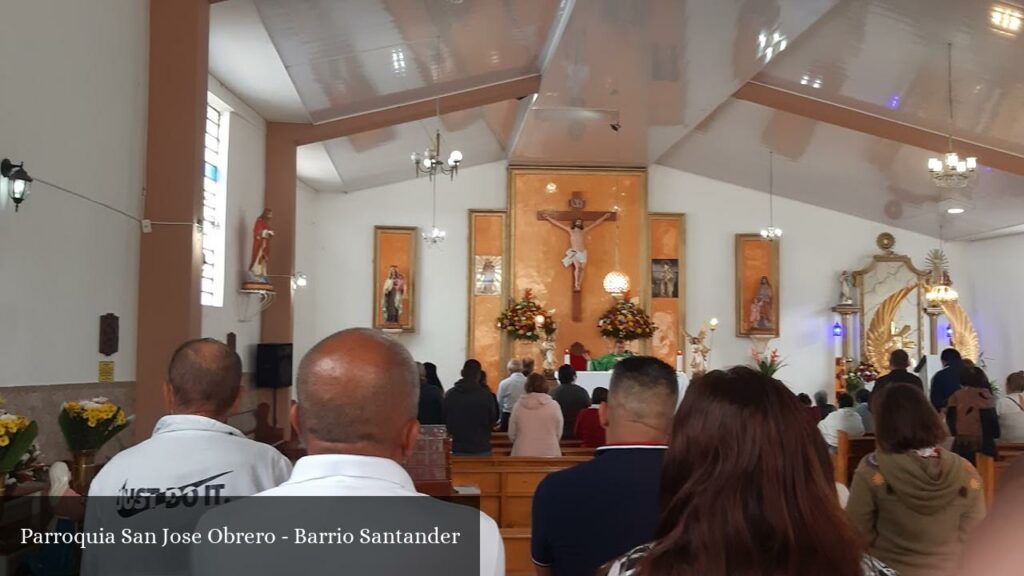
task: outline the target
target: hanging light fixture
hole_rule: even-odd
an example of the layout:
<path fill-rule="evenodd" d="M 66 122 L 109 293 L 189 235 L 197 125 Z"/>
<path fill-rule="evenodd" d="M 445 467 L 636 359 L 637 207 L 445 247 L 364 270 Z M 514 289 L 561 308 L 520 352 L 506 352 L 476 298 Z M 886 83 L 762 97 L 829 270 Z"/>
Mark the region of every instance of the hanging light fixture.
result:
<path fill-rule="evenodd" d="M 762 238 L 768 241 L 774 241 L 782 238 L 782 229 L 774 227 L 774 205 L 773 182 L 773 152 L 769 150 L 769 205 L 770 209 L 769 220 L 769 226 L 761 230 L 760 234 Z"/>
<path fill-rule="evenodd" d="M 429 247 L 437 246 L 446 240 L 446 232 L 442 229 L 438 228 L 437 223 L 437 184 L 436 180 L 432 178 L 432 226 L 430 231 L 422 233 L 422 237 Z"/>
<path fill-rule="evenodd" d="M 973 156 L 962 158 L 953 150 L 952 131 L 954 127 L 952 83 L 952 43 L 948 43 L 947 65 L 949 126 L 948 139 L 948 152 L 942 157 L 933 157 L 928 159 L 928 169 L 933 183 L 940 188 L 967 188 L 976 172 L 977 166 L 977 159 Z"/>
<path fill-rule="evenodd" d="M 941 247 L 929 252 L 926 262 L 930 269 L 929 289 L 925 296 L 926 300 L 933 305 L 940 305 L 944 303 L 956 302 L 960 296 L 953 287 L 948 270 L 949 261 Z M 941 226 L 940 228 L 940 244 L 941 242 Z"/>
<path fill-rule="evenodd" d="M 433 180 L 438 173 L 449 176 L 453 180 L 463 159 L 462 153 L 458 150 L 453 150 L 446 161 L 441 159 L 441 138 L 439 128 L 435 133 L 434 145 L 426 149 L 423 153 L 415 152 L 410 156 L 415 167 L 417 177 L 422 174 L 428 175 Z"/>
<path fill-rule="evenodd" d="M 23 163 L 16 164 L 5 158 L 0 163 L 0 175 L 8 181 L 8 187 L 9 195 L 14 203 L 16 213 L 22 202 L 26 199 L 30 192 L 33 179 L 24 169 Z"/>

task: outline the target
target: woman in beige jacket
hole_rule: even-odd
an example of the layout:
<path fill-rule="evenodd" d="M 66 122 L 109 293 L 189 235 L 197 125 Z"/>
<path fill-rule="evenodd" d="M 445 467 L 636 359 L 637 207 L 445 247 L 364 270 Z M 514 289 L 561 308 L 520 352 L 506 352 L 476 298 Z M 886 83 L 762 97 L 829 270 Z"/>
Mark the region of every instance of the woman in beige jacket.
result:
<path fill-rule="evenodd" d="M 548 457 L 561 457 L 559 442 L 562 434 L 563 416 L 558 403 L 548 395 L 548 386 L 546 378 L 540 374 L 534 373 L 529 376 L 525 385 L 525 392 L 513 407 L 509 423 L 508 436 L 514 442 L 510 456 Z"/>
<path fill-rule="evenodd" d="M 956 572 L 961 558 L 963 545 L 974 526 L 984 517 L 985 508 L 980 477 L 972 465 L 961 457 L 939 446 L 946 434 L 937 414 L 920 389 L 906 383 L 888 386 L 879 398 L 873 399 L 878 448 L 860 463 L 854 475 L 847 511 L 850 520 L 866 540 L 869 554 L 896 569 L 901 576 L 942 576 Z"/>

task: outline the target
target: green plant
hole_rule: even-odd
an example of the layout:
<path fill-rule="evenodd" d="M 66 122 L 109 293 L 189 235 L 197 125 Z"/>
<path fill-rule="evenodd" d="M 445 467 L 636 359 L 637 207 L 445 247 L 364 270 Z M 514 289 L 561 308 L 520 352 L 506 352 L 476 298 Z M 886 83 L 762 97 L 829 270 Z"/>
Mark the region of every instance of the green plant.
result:
<path fill-rule="evenodd" d="M 63 404 L 57 421 L 70 451 L 98 450 L 108 441 L 128 426 L 130 419 L 120 407 L 104 398 L 95 398 L 91 400 L 70 401 Z"/>

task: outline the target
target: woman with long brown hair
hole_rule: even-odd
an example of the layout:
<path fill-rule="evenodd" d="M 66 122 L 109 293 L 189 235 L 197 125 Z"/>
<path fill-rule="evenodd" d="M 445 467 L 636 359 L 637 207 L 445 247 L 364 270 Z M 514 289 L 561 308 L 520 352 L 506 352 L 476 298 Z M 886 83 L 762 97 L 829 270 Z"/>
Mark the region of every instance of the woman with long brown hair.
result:
<path fill-rule="evenodd" d="M 806 420 L 800 402 L 782 383 L 744 366 L 724 371 L 713 371 L 691 383 L 676 415 L 661 480 L 662 515 L 655 542 L 639 547 L 613 563 L 608 573 L 615 576 L 808 576 L 812 575 L 853 576 L 896 574 L 863 554 L 864 547 L 839 506 L 833 478 L 822 461 L 823 439 Z"/>

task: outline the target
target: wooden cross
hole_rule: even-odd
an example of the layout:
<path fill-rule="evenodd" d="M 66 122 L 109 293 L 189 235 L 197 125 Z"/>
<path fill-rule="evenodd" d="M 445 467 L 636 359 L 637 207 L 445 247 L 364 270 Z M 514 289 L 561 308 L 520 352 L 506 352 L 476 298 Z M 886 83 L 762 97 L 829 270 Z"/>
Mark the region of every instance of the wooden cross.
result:
<path fill-rule="evenodd" d="M 617 212 L 585 211 L 586 204 L 581 191 L 574 191 L 568 203 L 570 210 L 564 211 L 541 210 L 537 212 L 537 219 L 542 221 L 553 220 L 557 222 L 567 222 L 570 227 L 574 221 L 580 220 L 584 223 L 595 222 L 599 220 L 617 221 Z M 582 321 L 582 308 L 581 291 L 577 289 L 574 282 L 572 296 L 572 321 L 577 322 Z"/>

